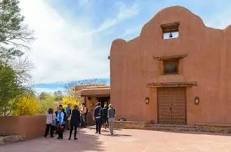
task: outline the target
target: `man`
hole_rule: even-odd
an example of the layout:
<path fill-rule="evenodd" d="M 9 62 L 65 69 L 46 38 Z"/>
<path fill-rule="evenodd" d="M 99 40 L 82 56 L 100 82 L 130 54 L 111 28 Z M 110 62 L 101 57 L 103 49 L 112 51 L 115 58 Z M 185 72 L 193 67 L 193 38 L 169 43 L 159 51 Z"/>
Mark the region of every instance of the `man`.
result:
<path fill-rule="evenodd" d="M 99 101 L 96 105 L 95 109 L 94 110 L 94 119 L 96 123 L 96 133 L 102 134 L 101 133 L 101 125 L 102 121 L 101 123 L 102 119 L 101 121 L 102 113 L 102 108 L 100 103 Z"/>
<path fill-rule="evenodd" d="M 65 125 L 64 120 L 64 114 L 62 110 L 63 110 L 63 109 L 62 105 L 59 105 L 59 108 L 56 115 L 57 127 L 58 139 L 63 139 L 63 134 Z"/>
<path fill-rule="evenodd" d="M 111 106 L 113 105 L 109 104 L 108 113 L 107 117 L 108 115 L 108 120 L 109 124 L 110 134 L 113 135 L 114 134 L 113 131 L 114 124 L 115 118 L 115 109 Z"/>
<path fill-rule="evenodd" d="M 71 139 L 73 128 L 74 130 L 74 140 L 75 140 L 79 139 L 77 137 L 77 130 L 79 126 L 80 122 L 80 112 L 77 105 L 75 105 L 73 110 L 72 111 L 70 122 L 70 131 L 69 140 Z"/>

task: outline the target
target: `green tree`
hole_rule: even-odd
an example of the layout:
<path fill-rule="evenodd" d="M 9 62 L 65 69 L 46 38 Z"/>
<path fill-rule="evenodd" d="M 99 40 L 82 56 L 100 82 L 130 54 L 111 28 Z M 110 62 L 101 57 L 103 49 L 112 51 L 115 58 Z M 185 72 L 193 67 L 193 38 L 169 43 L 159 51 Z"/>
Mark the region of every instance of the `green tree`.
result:
<path fill-rule="evenodd" d="M 32 32 L 27 29 L 26 25 L 23 24 L 24 17 L 20 14 L 20 8 L 18 7 L 19 1 L 17 0 L 0 0 L 0 59 L 5 62 L 7 62 L 23 55 L 24 53 L 20 50 L 23 48 L 28 48 L 27 43 L 28 42 L 33 38 L 31 35 Z"/>
<path fill-rule="evenodd" d="M 11 107 L 13 102 L 16 97 L 28 90 L 22 85 L 27 81 L 29 77 L 27 72 L 29 64 L 24 56 L 24 60 L 21 60 L 24 54 L 24 49 L 30 49 L 27 45 L 29 41 L 33 39 L 31 35 L 32 32 L 28 30 L 28 28 L 23 23 L 24 17 L 20 13 L 20 8 L 18 7 L 19 1 L 17 0 L 0 0 L 0 115 L 9 115 L 11 112 Z"/>
<path fill-rule="evenodd" d="M 25 90 L 21 83 L 18 81 L 16 72 L 8 65 L 4 64 L 0 64 L 0 101 L 0 115 L 4 115 L 5 116 L 10 114 L 11 110 L 11 101 L 16 97 L 24 92 Z"/>
<path fill-rule="evenodd" d="M 58 90 L 60 91 L 55 91 L 54 94 L 56 102 L 57 101 L 61 101 L 63 97 L 63 95 L 62 91 Z"/>
<path fill-rule="evenodd" d="M 40 100 L 45 100 L 48 96 L 49 98 L 50 94 L 46 92 L 41 92 L 39 96 L 38 96 Z"/>
<path fill-rule="evenodd" d="M 45 92 L 41 92 L 39 96 L 40 110 L 39 112 L 42 113 L 48 112 L 46 111 L 50 108 L 55 108 L 55 96 L 51 94 Z"/>

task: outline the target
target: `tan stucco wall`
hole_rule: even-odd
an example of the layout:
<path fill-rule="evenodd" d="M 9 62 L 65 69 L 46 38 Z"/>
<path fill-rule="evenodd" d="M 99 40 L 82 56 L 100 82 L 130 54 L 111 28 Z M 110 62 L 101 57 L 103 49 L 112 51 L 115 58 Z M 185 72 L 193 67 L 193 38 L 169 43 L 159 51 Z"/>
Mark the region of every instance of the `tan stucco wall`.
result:
<path fill-rule="evenodd" d="M 117 117 L 124 117 L 129 120 L 152 121 L 157 122 L 157 99 L 156 88 L 151 88 L 146 85 L 153 82 L 178 82 L 193 81 L 197 82 L 197 86 L 188 87 L 186 95 L 187 113 L 187 124 L 204 123 L 231 123 L 231 119 L 230 115 L 231 111 L 231 82 L 229 78 L 231 75 L 231 51 L 231 26 L 223 30 L 206 27 L 201 19 L 183 7 L 176 6 L 164 9 L 155 15 L 143 28 L 140 35 L 136 38 L 127 42 L 120 39 L 113 41 L 111 48 L 110 58 L 111 80 L 111 101 L 117 110 Z M 171 56 L 175 55 L 187 55 L 180 62 L 180 75 L 161 75 L 161 62 L 152 57 Z M 160 25 L 179 21 L 180 24 L 179 29 L 180 34 L 179 38 L 171 40 L 162 40 L 162 30 Z M 194 99 L 197 95 L 200 99 L 200 105 L 194 105 Z M 144 104 L 145 97 L 150 97 L 150 104 Z"/>
<path fill-rule="evenodd" d="M 38 116 L 14 116 L 0 117 L 0 135 L 20 135 L 26 139 L 29 139 L 41 136 L 44 134 L 45 128 L 45 122 L 46 118 L 44 115 L 40 115 Z"/>
<path fill-rule="evenodd" d="M 86 97 L 86 107 L 88 108 L 87 121 L 88 126 L 89 125 L 93 125 L 94 123 L 93 117 L 93 113 L 96 103 L 98 102 L 96 97 L 89 97 L 91 98 Z"/>

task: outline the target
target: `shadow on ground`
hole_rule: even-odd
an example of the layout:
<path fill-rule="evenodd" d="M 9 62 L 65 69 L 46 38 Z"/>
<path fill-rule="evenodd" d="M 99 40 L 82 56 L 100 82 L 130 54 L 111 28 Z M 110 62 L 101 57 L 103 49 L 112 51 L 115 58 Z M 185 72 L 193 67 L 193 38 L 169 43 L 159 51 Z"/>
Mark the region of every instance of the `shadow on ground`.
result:
<path fill-rule="evenodd" d="M 94 135 L 90 134 L 86 134 L 88 133 L 84 130 L 81 130 L 79 134 L 79 140 L 77 142 L 80 144 L 76 145 L 79 147 L 77 148 L 79 152 L 92 151 L 103 151 L 103 149 L 102 142 L 97 139 L 99 138 L 97 134 Z M 74 140 L 73 142 L 75 142 Z"/>
<path fill-rule="evenodd" d="M 68 140 L 69 132 L 70 131 L 66 131 L 64 135 L 64 139 L 63 140 L 59 140 L 55 138 L 40 138 L 17 143 L 4 145 L 0 147 L 0 152 L 61 152 L 65 151 L 72 152 L 77 152 L 96 151 L 104 151 L 104 146 L 103 148 L 102 143 L 99 139 L 99 135 L 97 134 L 89 134 L 86 129 L 81 129 L 79 134 L 78 135 L 79 140 Z"/>

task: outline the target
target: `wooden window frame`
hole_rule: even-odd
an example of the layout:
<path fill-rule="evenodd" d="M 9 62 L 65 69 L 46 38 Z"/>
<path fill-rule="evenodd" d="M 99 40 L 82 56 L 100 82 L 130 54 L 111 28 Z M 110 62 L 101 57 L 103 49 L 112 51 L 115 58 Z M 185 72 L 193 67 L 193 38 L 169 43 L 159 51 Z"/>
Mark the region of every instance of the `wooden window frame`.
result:
<path fill-rule="evenodd" d="M 172 59 L 168 59 L 161 61 L 163 62 L 162 66 L 163 64 L 163 71 L 162 69 L 163 73 L 162 71 L 163 75 L 175 75 L 179 74 L 179 67 L 180 69 L 179 64 L 180 66 L 179 61 L 180 63 L 179 58 L 174 58 Z M 176 72 L 171 73 L 167 72 L 166 71 L 165 66 L 167 63 L 171 63 L 171 62 L 176 64 Z"/>

